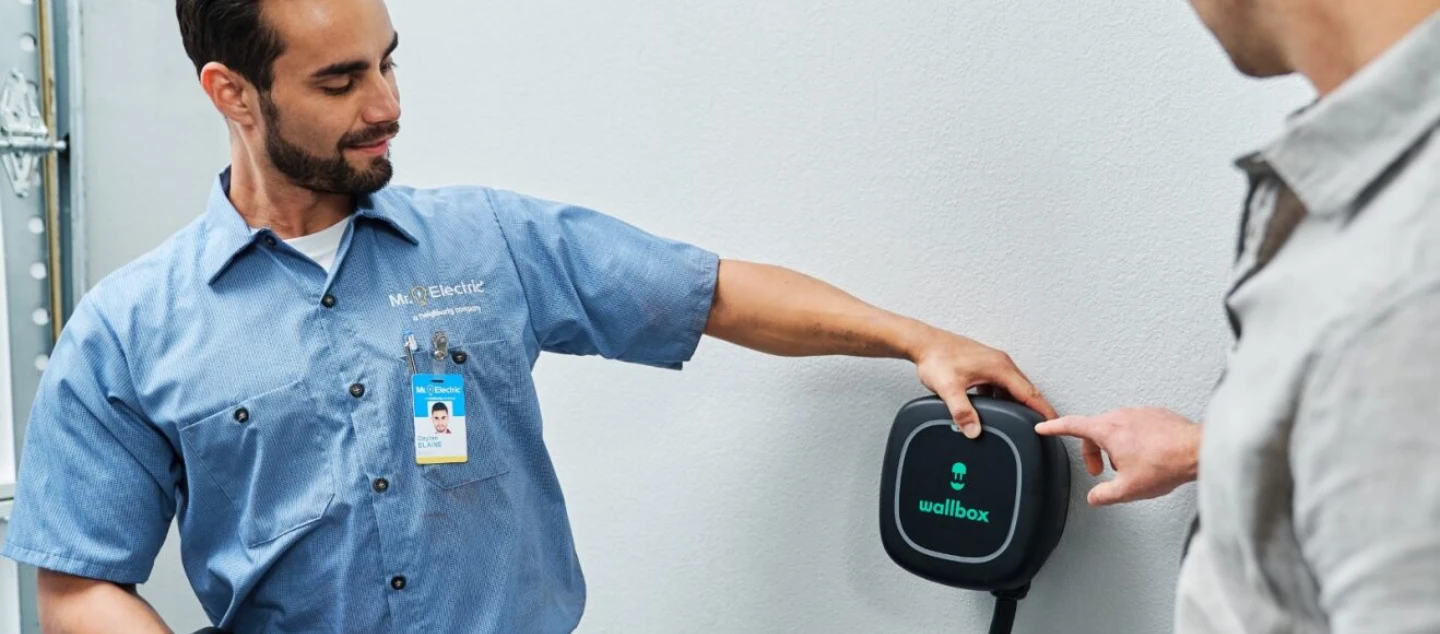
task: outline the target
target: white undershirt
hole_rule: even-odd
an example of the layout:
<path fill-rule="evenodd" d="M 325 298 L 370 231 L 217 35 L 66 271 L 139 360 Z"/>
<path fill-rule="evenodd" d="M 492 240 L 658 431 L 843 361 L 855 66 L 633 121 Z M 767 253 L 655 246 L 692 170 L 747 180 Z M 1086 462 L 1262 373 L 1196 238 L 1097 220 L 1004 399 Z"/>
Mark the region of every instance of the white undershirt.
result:
<path fill-rule="evenodd" d="M 331 269 L 341 241 L 347 226 L 351 223 L 352 214 L 326 229 L 307 235 L 285 240 L 288 245 L 310 258 L 327 271 Z"/>

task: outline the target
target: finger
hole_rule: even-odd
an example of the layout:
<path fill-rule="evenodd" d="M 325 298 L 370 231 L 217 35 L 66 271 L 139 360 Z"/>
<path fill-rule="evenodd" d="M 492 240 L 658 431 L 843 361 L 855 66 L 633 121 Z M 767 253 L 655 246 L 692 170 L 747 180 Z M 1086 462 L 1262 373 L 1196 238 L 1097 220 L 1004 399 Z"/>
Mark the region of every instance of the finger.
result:
<path fill-rule="evenodd" d="M 1011 370 L 996 378 L 999 387 L 1009 393 L 1013 399 L 1037 411 L 1048 420 L 1057 417 L 1057 413 L 1040 392 L 1018 368 L 1011 368 Z"/>
<path fill-rule="evenodd" d="M 1091 488 L 1087 495 L 1087 500 L 1090 505 L 1098 507 L 1109 506 L 1127 501 L 1123 485 L 1118 479 L 1103 482 Z"/>
<path fill-rule="evenodd" d="M 1034 429 L 1038 434 L 1048 436 L 1062 435 L 1075 437 L 1090 441 L 1096 441 L 1099 428 L 1090 417 L 1072 415 L 1058 418 L 1037 424 Z"/>
<path fill-rule="evenodd" d="M 954 390 L 940 395 L 949 408 L 952 418 L 957 426 L 967 438 L 974 439 L 980 437 L 981 429 L 979 418 L 970 401 L 967 394 L 962 390 Z"/>
<path fill-rule="evenodd" d="M 1098 476 L 1104 471 L 1104 461 L 1101 448 L 1094 440 L 1087 438 L 1083 438 L 1081 446 L 1082 457 L 1088 473 L 1092 476 Z"/>

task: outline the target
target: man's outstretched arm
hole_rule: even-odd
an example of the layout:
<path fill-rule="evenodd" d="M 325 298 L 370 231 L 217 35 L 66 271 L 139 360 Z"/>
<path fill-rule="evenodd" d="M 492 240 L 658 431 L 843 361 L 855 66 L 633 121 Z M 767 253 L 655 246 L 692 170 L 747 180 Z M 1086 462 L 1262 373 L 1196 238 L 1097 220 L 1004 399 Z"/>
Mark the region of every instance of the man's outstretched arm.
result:
<path fill-rule="evenodd" d="M 789 356 L 841 355 L 906 359 L 916 364 L 921 382 L 947 402 L 957 424 L 972 438 L 980 435 L 979 422 L 965 391 L 982 384 L 997 387 L 1051 419 L 1055 411 L 1005 353 L 921 322 L 874 307 L 829 284 L 786 268 L 733 260 L 721 260 L 715 297 L 705 333 L 741 346 L 776 355 Z"/>

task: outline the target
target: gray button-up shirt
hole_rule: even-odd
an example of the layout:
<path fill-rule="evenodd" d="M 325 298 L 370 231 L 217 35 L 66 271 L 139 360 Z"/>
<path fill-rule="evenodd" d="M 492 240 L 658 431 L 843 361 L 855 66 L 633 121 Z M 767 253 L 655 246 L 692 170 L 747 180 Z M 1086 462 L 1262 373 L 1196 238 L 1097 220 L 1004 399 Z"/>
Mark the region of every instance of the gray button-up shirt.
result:
<path fill-rule="evenodd" d="M 1234 287 L 1226 303 L 1238 338 L 1206 415 L 1198 493 L 1200 522 L 1182 568 L 1176 605 L 1177 631 L 1183 634 L 1335 632 L 1365 634 L 1440 632 L 1440 137 L 1440 14 L 1436 14 L 1337 90 L 1293 118 L 1280 141 L 1240 163 L 1252 178 Z M 1289 197 L 1303 204 L 1297 224 L 1274 217 Z"/>

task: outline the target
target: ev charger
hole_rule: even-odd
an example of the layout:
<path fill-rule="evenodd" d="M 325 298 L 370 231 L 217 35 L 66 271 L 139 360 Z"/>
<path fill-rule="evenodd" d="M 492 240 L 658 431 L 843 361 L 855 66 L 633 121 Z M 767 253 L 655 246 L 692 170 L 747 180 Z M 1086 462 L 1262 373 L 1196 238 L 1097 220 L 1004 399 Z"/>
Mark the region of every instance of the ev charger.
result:
<path fill-rule="evenodd" d="M 947 405 L 936 396 L 913 400 L 902 407 L 894 422 L 886 448 L 880 500 L 881 535 L 885 550 L 901 568 L 928 580 L 963 589 L 992 592 L 997 600 L 990 634 L 1009 634 L 1018 602 L 1026 596 L 1031 581 L 1061 538 L 1068 512 L 1070 477 L 1069 457 L 1059 438 L 1039 436 L 1033 428 L 1045 418 L 1023 405 L 994 398 L 970 396 L 984 430 L 979 438 L 971 440 L 957 430 Z"/>

